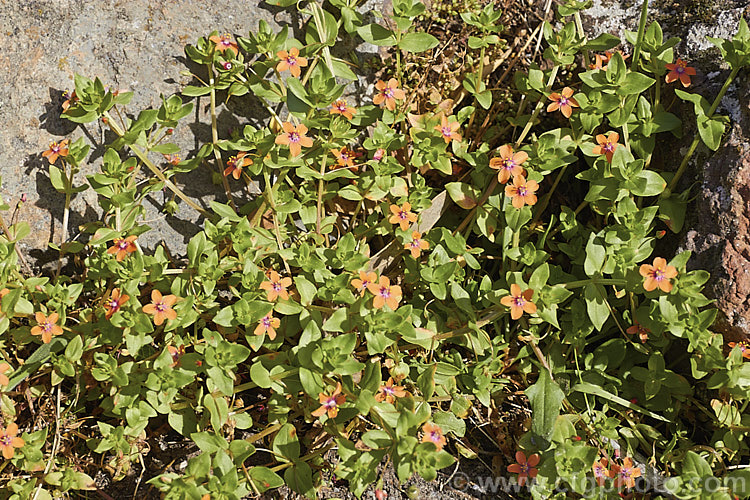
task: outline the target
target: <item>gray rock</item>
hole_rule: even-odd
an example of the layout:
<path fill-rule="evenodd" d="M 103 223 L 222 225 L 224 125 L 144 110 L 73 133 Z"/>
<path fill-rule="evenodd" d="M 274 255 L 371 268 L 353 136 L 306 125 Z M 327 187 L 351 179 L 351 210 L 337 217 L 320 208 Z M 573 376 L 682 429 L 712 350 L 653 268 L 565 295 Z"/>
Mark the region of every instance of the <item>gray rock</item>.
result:
<path fill-rule="evenodd" d="M 0 4 L 0 120 L 4 129 L 0 139 L 0 174 L 3 182 L 1 192 L 4 201 L 14 207 L 23 193 L 29 198 L 14 218 L 29 222 L 33 232 L 18 245 L 30 262 L 40 265 L 57 259 L 57 252 L 47 248 L 49 242 L 60 243 L 64 196 L 52 189 L 47 172 L 48 161 L 40 156 L 51 142 L 70 137 L 73 141 L 85 132 L 60 116 L 63 90 L 73 88 L 73 75 L 98 76 L 105 84 L 135 92 L 128 109 L 134 113 L 150 106 L 158 107 L 161 93 L 168 97 L 191 79 L 179 74 L 186 69 L 183 46 L 215 30 L 241 36 L 257 28 L 259 20 L 264 19 L 274 25 L 290 21 L 287 13 L 262 4 L 239 0 L 2 0 Z M 180 212 L 173 217 L 160 212 L 163 204 L 172 197 L 170 192 L 152 194 L 147 203 L 147 222 L 154 230 L 143 236 L 140 242 L 149 249 L 163 240 L 174 254 L 183 254 L 187 240 L 199 230 L 200 216 L 180 201 Z M 196 100 L 196 111 L 175 130 L 174 141 L 182 148 L 181 157 L 187 158 L 200 141 L 210 140 L 208 98 Z M 224 187 L 211 184 L 211 167 L 207 166 L 176 178 L 177 185 L 204 207 L 213 199 L 225 200 Z M 88 190 L 73 199 L 69 228 L 70 238 L 79 237 L 78 226 L 100 217 L 95 192 Z M 263 115 L 259 109 L 238 109 L 230 104 L 219 109 L 220 136 L 226 137 L 229 130 Z M 98 169 L 103 131 L 100 122 L 85 125 L 93 145 L 88 164 L 79 175 L 78 181 Z M 243 196 L 240 183 L 234 182 L 239 196 Z"/>

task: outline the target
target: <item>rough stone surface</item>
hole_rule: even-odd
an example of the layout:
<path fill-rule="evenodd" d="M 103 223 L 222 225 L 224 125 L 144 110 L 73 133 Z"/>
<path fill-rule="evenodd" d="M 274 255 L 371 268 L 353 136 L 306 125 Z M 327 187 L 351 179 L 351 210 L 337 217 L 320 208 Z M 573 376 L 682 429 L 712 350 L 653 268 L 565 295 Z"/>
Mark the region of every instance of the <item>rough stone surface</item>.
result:
<path fill-rule="evenodd" d="M 750 337 L 750 109 L 750 80 L 745 69 L 735 80 L 720 103 L 717 112 L 729 116 L 731 124 L 718 151 L 711 155 L 703 145 L 698 150 L 678 188 L 683 190 L 698 182 L 691 192 L 697 197 L 689 206 L 679 248 L 694 251 L 688 267 L 708 270 L 713 275 L 706 288 L 721 312 L 715 328 L 723 333 L 728 342 Z M 675 49 L 676 56 L 686 60 L 698 70 L 689 91 L 700 93 L 711 101 L 718 92 L 729 72 L 727 65 L 721 62 L 719 53 L 705 37 L 731 38 L 736 32 L 740 17 L 750 18 L 750 8 L 746 1 L 725 0 L 714 2 L 692 0 L 681 2 L 664 2 L 650 1 L 649 22 L 658 19 L 667 37 L 678 36 L 683 40 Z M 638 22 L 640 2 L 628 2 L 628 6 L 613 0 L 595 0 L 586 22 L 591 34 L 595 35 L 605 31 L 620 35 L 624 26 L 636 28 Z M 696 132 L 693 105 L 681 103 L 678 98 L 674 106 L 686 127 L 682 141 L 671 141 L 659 150 L 680 152 L 677 156 L 660 158 L 667 169 L 674 169 L 680 162 Z"/>
<path fill-rule="evenodd" d="M 214 30 L 240 35 L 257 28 L 259 20 L 264 19 L 272 24 L 288 23 L 288 15 L 264 4 L 237 0 L 0 0 L 0 121 L 3 131 L 0 135 L 0 173 L 3 183 L 1 193 L 4 201 L 14 207 L 23 193 L 27 199 L 13 219 L 29 221 L 33 233 L 18 245 L 33 263 L 43 264 L 57 258 L 57 252 L 48 250 L 47 243 L 60 243 L 64 196 L 53 189 L 48 179 L 47 161 L 40 156 L 51 142 L 70 137 L 74 140 L 85 132 L 60 116 L 63 90 L 72 88 L 74 73 L 100 78 L 105 84 L 135 92 L 128 110 L 134 113 L 160 103 L 160 93 L 169 96 L 191 80 L 179 73 L 186 69 L 183 47 Z M 171 192 L 153 193 L 146 203 L 148 224 L 155 229 L 142 237 L 141 242 L 148 249 L 163 240 L 174 254 L 182 253 L 189 238 L 198 231 L 200 216 L 180 201 L 180 211 L 173 217 L 162 213 L 161 208 L 172 197 Z M 175 130 L 174 141 L 182 148 L 181 155 L 185 159 L 196 149 L 197 141 L 209 138 L 208 98 L 195 100 L 197 110 Z M 224 188 L 211 184 L 211 168 L 205 167 L 176 178 L 177 185 L 204 207 L 213 199 L 225 200 Z M 79 224 L 97 219 L 99 213 L 95 193 L 90 189 L 73 199 L 69 225 L 70 237 L 77 238 Z M 219 117 L 220 134 L 226 137 L 228 129 L 242 125 L 262 116 L 262 108 L 235 109 L 221 106 Z M 99 123 L 86 124 L 88 139 L 95 144 L 78 181 L 96 170 L 103 151 L 100 147 L 103 131 Z"/>

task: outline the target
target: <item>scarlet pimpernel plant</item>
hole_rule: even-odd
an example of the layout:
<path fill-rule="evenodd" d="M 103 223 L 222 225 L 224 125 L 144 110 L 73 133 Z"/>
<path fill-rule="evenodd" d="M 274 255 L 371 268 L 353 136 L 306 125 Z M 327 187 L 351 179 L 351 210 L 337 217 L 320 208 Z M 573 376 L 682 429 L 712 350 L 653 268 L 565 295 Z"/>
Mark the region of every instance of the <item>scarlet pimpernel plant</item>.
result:
<path fill-rule="evenodd" d="M 718 149 L 727 122 L 715 110 L 736 77 L 750 64 L 750 33 L 744 20 L 732 40 L 712 39 L 727 65 L 725 84 L 712 100 L 687 91 L 693 71 L 657 22 L 647 23 L 648 3 L 644 1 L 638 31 L 588 39 L 580 21 L 587 2 L 557 2 L 554 20 L 537 27 L 539 57 L 515 73 L 485 66 L 508 38 L 496 3 L 470 7 L 456 18 L 466 33 L 466 70 L 452 93 L 426 90 L 432 70 L 414 71 L 413 53 L 429 61 L 450 42 L 430 35 L 425 5 L 417 0 L 394 0 L 391 23 L 370 24 L 351 2 L 278 1 L 279 8 L 296 9 L 301 26 L 275 31 L 264 20 L 245 36 L 212 32 L 184 48 L 194 79 L 178 94 L 163 98 L 156 109 L 132 110 L 131 94 L 78 74 L 60 113 L 88 133 L 58 140 L 42 152 L 50 182 L 65 198 L 62 231 L 51 244 L 60 260 L 53 272 L 37 276 L 25 268 L 17 242 L 31 231 L 27 223 L 0 224 L 0 379 L 2 471 L 13 494 L 51 498 L 94 487 L 93 475 L 103 471 L 116 481 L 143 471 L 144 457 L 165 442 L 185 442 L 191 451 L 185 466 L 166 465 L 146 481 L 167 498 L 243 498 L 283 487 L 310 499 L 333 477 L 357 496 L 383 496 L 383 480 L 449 477 L 459 459 L 490 456 L 506 484 L 535 498 L 618 498 L 632 494 L 701 498 L 696 485 L 712 481 L 714 498 L 747 495 L 748 426 L 749 352 L 745 338 L 725 338 L 711 329 L 717 312 L 702 291 L 710 275 L 689 265 L 690 251 L 673 254 L 656 240 L 681 231 L 690 190 L 683 178 L 692 155 Z M 149 249 L 145 201 L 152 192 L 166 192 L 165 212 L 178 217 L 187 206 L 203 218 L 183 257 L 160 245 Z M 212 139 L 190 152 L 171 142 L 201 95 L 206 97 Z M 375 77 L 336 45 L 353 40 L 385 47 L 392 55 Z M 83 224 L 77 237 L 68 235 L 70 202 L 77 193 L 94 190 L 103 215 Z M 183 192 L 182 174 L 209 168 L 222 194 L 204 206 Z M 216 116 L 248 100 L 262 105 L 265 115 L 223 137 Z M 668 102 L 693 102 L 697 133 L 684 137 L 683 119 Z M 686 152 L 672 163 L 654 160 L 656 143 Z M 108 129 L 94 155 L 86 141 L 93 126 Z M 41 415 L 54 416 L 49 427 L 39 426 Z"/>

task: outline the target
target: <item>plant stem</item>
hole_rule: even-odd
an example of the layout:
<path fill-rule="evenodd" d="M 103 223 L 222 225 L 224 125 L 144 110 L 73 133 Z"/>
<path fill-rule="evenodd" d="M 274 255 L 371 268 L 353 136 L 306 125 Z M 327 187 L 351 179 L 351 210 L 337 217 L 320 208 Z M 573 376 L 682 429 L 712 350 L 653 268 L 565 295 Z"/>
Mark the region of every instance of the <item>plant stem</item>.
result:
<path fill-rule="evenodd" d="M 208 67 L 210 82 L 210 108 L 213 152 L 216 163 L 216 166 L 222 178 L 222 181 L 229 204 L 232 209 L 236 211 L 236 207 L 233 199 L 227 177 L 223 175 L 222 166 L 222 160 L 217 146 L 218 142 L 218 134 L 216 108 L 216 92 L 214 87 L 215 79 L 213 64 L 211 62 Z"/>
<path fill-rule="evenodd" d="M 526 124 L 523 130 L 518 138 L 515 142 L 514 147 L 518 147 L 523 141 L 529 133 L 534 121 L 538 117 L 543 107 L 547 96 L 542 95 L 528 122 Z M 553 85 L 560 67 L 559 65 L 555 65 L 552 70 L 545 89 L 545 93 L 548 93 L 551 89 Z"/>
<path fill-rule="evenodd" d="M 700 141 L 700 134 L 696 134 L 693 141 L 690 146 L 688 151 L 671 181 L 668 186 L 669 192 L 675 189 L 677 183 L 683 174 Z M 740 67 L 733 68 L 712 104 L 706 116 L 710 119 L 718 106 L 731 83 L 736 76 L 740 68 Z"/>
<path fill-rule="evenodd" d="M 583 28 L 582 20 L 580 15 L 580 11 L 576 11 L 574 14 L 574 19 L 579 36 L 586 42 L 587 38 L 585 32 Z M 587 49 L 583 51 L 583 56 L 585 65 L 585 69 L 588 70 L 590 63 L 589 50 Z"/>
<path fill-rule="evenodd" d="M 133 152 L 151 171 L 161 181 L 173 192 L 189 206 L 205 217 L 210 218 L 211 214 L 198 205 L 192 200 L 159 170 L 148 158 L 147 153 L 143 151 L 135 144 L 129 144 L 128 146 Z M 107 124 L 118 136 L 122 137 L 125 133 L 117 124 L 113 122 L 111 115 L 107 112 L 103 113 L 107 120 Z"/>
<path fill-rule="evenodd" d="M 637 71 L 637 67 L 638 61 L 640 54 L 644 36 L 646 20 L 647 20 L 648 4 L 648 0 L 643 0 L 641 10 L 638 33 L 637 38 L 636 44 L 634 49 L 633 58 L 631 64 L 631 71 Z"/>
<path fill-rule="evenodd" d="M 278 218 L 276 212 L 276 205 L 274 199 L 274 189 L 275 185 L 271 187 L 270 176 L 267 169 L 264 169 L 264 175 L 266 186 L 266 198 L 271 209 L 274 227 L 274 231 L 276 238 L 279 251 L 283 250 L 283 244 L 279 227 Z M 287 274 L 292 274 L 289 265 L 282 255 L 282 260 L 284 264 Z M 277 184 L 278 182 L 280 179 L 277 179 Z"/>
<path fill-rule="evenodd" d="M 608 278 L 589 278 L 589 279 L 574 281 L 567 283 L 563 284 L 564 287 L 568 289 L 576 288 L 588 285 L 589 284 L 612 285 L 626 285 L 626 279 Z"/>
<path fill-rule="evenodd" d="M 316 222 L 316 232 L 320 237 L 321 233 L 321 222 L 323 215 L 323 209 L 324 211 L 322 200 L 323 202 L 324 181 L 323 176 L 325 172 L 328 152 L 327 149 L 323 156 L 320 167 L 320 172 L 321 178 L 319 179 L 317 197 Z"/>

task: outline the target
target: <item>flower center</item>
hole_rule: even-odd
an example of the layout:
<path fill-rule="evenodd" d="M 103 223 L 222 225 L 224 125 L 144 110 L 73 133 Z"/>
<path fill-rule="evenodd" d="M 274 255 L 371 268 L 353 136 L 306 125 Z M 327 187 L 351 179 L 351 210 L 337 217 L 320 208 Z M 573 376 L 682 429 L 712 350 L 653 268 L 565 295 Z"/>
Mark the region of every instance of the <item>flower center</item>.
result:
<path fill-rule="evenodd" d="M 229 62 L 222 63 L 225 70 L 230 70 L 232 68 L 232 64 Z"/>
<path fill-rule="evenodd" d="M 528 193 L 528 191 L 526 187 L 522 186 L 520 187 L 518 187 L 517 190 L 518 196 L 525 197 Z"/>
<path fill-rule="evenodd" d="M 652 275 L 653 279 L 657 281 L 661 281 L 665 278 L 665 274 L 663 270 L 659 269 L 654 269 L 652 273 Z"/>
<path fill-rule="evenodd" d="M 568 104 L 568 98 L 564 97 L 566 96 L 561 96 L 558 102 L 560 106 L 564 106 Z"/>
<path fill-rule="evenodd" d="M 109 304 L 110 309 L 116 311 L 119 309 L 120 305 L 118 300 L 114 299 L 112 299 Z"/>
<path fill-rule="evenodd" d="M 603 149 L 608 152 L 612 152 L 614 149 L 614 144 L 608 141 L 604 146 Z"/>
<path fill-rule="evenodd" d="M 272 285 L 273 290 L 278 292 L 279 291 L 283 288 L 280 282 L 273 282 Z"/>
<path fill-rule="evenodd" d="M 390 291 L 389 287 L 381 287 L 379 293 L 379 295 L 385 298 L 389 298 L 390 296 Z"/>
<path fill-rule="evenodd" d="M 504 159 L 503 162 L 503 168 L 507 170 L 511 170 L 516 166 L 515 161 L 514 161 L 511 159 Z"/>
<path fill-rule="evenodd" d="M 398 215 L 400 219 L 404 220 L 408 218 L 407 212 L 403 210 L 401 210 Z"/>
<path fill-rule="evenodd" d="M 526 474 L 527 476 L 530 471 L 531 467 L 528 463 L 527 463 L 521 465 L 521 474 Z"/>
<path fill-rule="evenodd" d="M 383 392 L 389 395 L 393 395 L 395 394 L 395 390 L 391 387 L 385 386 L 383 388 Z"/>
<path fill-rule="evenodd" d="M 440 433 L 436 431 L 432 431 L 430 434 L 430 439 L 435 443 L 439 443 L 441 439 L 441 435 Z"/>
<path fill-rule="evenodd" d="M 324 405 L 327 408 L 333 408 L 337 407 L 337 405 L 335 397 L 332 396 L 328 398 L 328 399 Z"/>
<path fill-rule="evenodd" d="M 287 57 L 286 61 L 289 66 L 293 66 L 296 65 L 297 62 L 295 57 L 291 56 L 290 56 L 288 57 Z"/>
<path fill-rule="evenodd" d="M 122 240 L 118 243 L 118 247 L 122 250 L 126 250 L 128 246 L 128 242 L 126 240 Z"/>
<path fill-rule="evenodd" d="M 268 317 L 264 317 L 262 321 L 262 323 L 265 328 L 269 328 L 271 325 L 271 319 Z"/>
<path fill-rule="evenodd" d="M 337 108 L 338 110 L 343 113 L 344 112 L 347 110 L 347 106 L 345 104 L 341 104 L 337 106 Z"/>
<path fill-rule="evenodd" d="M 411 243 L 411 247 L 414 248 L 418 248 L 420 245 L 420 240 L 417 239 L 413 239 Z"/>
<path fill-rule="evenodd" d="M 163 303 L 163 302 L 159 302 L 155 304 L 155 308 L 157 312 L 164 312 L 167 308 L 166 304 Z"/>
<path fill-rule="evenodd" d="M 293 143 L 299 142 L 300 138 L 299 134 L 296 132 L 292 132 L 288 134 L 290 142 L 295 142 Z"/>
<path fill-rule="evenodd" d="M 513 304 L 517 307 L 522 307 L 525 305 L 526 301 L 524 297 L 523 296 L 513 297 Z"/>
<path fill-rule="evenodd" d="M 451 128 L 449 126 L 445 126 L 441 128 L 441 133 L 446 137 L 450 137 L 452 134 Z"/>
<path fill-rule="evenodd" d="M 0 444 L 2 444 L 4 446 L 11 446 L 13 438 L 9 435 L 5 435 L 1 438 L 0 439 Z"/>
<path fill-rule="evenodd" d="M 389 98 L 393 98 L 393 88 L 392 90 L 389 86 L 382 91 L 382 92 L 385 97 L 391 99 Z"/>
<path fill-rule="evenodd" d="M 51 146 L 51 150 L 55 153 L 58 153 L 60 150 L 60 146 L 55 143 Z"/>
<path fill-rule="evenodd" d="M 50 332 L 54 326 L 55 325 L 48 321 L 44 323 L 43 328 L 44 332 Z"/>

